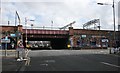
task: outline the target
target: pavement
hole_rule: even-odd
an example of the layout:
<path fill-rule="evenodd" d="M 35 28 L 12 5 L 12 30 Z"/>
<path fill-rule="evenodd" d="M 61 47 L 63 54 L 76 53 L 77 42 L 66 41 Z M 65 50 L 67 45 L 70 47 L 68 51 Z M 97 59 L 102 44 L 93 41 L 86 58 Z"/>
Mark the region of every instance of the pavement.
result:
<path fill-rule="evenodd" d="M 7 50 L 7 56 L 5 56 L 4 52 L 6 51 L 2 50 L 0 52 L 0 59 L 2 63 L 1 62 L 2 66 L 1 64 L 2 68 L 2 72 L 5 73 L 3 72 L 8 72 L 12 71 L 13 72 L 14 71 L 15 72 L 19 71 L 24 64 L 24 61 L 17 61 L 17 54 L 16 50 Z"/>
<path fill-rule="evenodd" d="M 3 73 L 5 71 L 19 71 L 22 66 L 24 63 L 23 61 L 18 61 L 13 57 L 5 57 L 7 58 L 3 57 L 2 60 L 2 69 Z"/>

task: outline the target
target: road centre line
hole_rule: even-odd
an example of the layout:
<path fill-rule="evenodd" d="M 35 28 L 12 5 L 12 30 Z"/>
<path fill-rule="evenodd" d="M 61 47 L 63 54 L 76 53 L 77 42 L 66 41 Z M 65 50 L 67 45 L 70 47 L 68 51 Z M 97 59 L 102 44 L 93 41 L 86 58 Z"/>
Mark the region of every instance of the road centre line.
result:
<path fill-rule="evenodd" d="M 112 64 L 104 62 L 100 62 L 102 63 L 106 65 L 107 65 L 120 68 L 120 66 L 119 66 Z"/>

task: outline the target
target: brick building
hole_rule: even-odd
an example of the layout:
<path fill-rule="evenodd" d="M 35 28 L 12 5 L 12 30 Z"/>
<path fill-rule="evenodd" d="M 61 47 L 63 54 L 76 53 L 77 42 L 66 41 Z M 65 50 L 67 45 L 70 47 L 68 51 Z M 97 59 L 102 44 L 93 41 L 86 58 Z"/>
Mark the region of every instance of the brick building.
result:
<path fill-rule="evenodd" d="M 69 33 L 65 33 L 69 35 L 69 37 L 65 39 L 69 40 L 68 41 L 72 39 L 73 43 L 72 47 L 73 45 L 73 47 L 86 48 L 102 48 L 113 47 L 114 45 L 114 40 L 113 35 L 114 37 L 114 31 L 104 30 L 96 30 L 80 29 L 73 29 L 73 27 L 69 27 L 69 30 L 64 30 L 68 32 Z M 23 32 L 23 28 L 22 25 L 17 25 L 19 26 L 0 26 L 1 29 L 2 27 L 2 31 L 0 32 L 2 35 L 2 37 L 5 37 L 6 35 L 11 37 L 12 38 L 16 41 L 16 40 L 21 39 L 22 36 L 23 38 L 23 35 L 20 35 L 23 33 L 24 35 L 27 33 Z M 117 38 L 116 40 L 118 41 L 117 45 L 120 46 L 120 36 L 119 38 L 120 34 L 120 31 L 116 31 L 116 38 Z M 15 36 L 11 36 L 11 34 L 15 34 Z M 25 42 L 25 41 L 26 40 L 22 41 Z M 30 33 L 29 35 L 31 35 Z"/>
<path fill-rule="evenodd" d="M 114 37 L 114 32 L 113 31 L 105 30 L 90 30 L 86 29 L 88 30 L 84 29 L 72 29 L 68 30 L 71 31 L 69 33 L 71 37 L 69 38 L 73 38 L 74 44 L 73 42 L 74 46 L 74 47 L 78 46 L 77 42 L 78 43 L 77 41 L 79 41 L 79 46 L 83 46 L 85 48 L 95 48 L 93 47 L 97 48 L 101 48 L 112 47 L 114 46 L 114 40 L 113 35 Z M 120 42 L 119 37 L 120 39 L 119 34 L 120 36 L 120 31 L 116 31 L 116 41 Z M 116 44 L 120 46 L 120 44 L 118 43 Z"/>
<path fill-rule="evenodd" d="M 19 26 L 0 26 L 0 28 L 3 30 L 0 31 L 2 34 L 3 35 L 1 36 L 10 35 L 12 32 L 13 34 L 17 32 L 17 31 L 22 32 L 22 25 L 17 25 Z"/>
<path fill-rule="evenodd" d="M 7 35 L 9 40 L 10 38 L 10 44 L 9 42 L 7 46 L 9 47 L 7 48 L 16 48 L 17 41 L 16 40 L 20 39 L 20 36 L 18 36 L 20 32 L 21 34 L 22 32 L 22 25 L 17 25 L 19 26 L 0 26 L 1 30 L 0 32 L 1 34 L 0 40 L 2 37 L 2 39 L 6 37 Z M 0 41 L 0 43 L 3 47 L 2 48 L 4 47 L 5 49 L 5 43 L 1 43 Z M 14 47 L 12 47 L 12 44 L 14 44 Z"/>

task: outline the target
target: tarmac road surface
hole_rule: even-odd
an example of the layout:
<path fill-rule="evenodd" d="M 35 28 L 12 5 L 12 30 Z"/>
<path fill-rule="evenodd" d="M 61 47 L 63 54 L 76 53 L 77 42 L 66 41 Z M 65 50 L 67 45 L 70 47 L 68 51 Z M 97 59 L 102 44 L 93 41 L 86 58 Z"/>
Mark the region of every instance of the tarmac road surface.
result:
<path fill-rule="evenodd" d="M 29 64 L 26 65 L 21 68 L 21 71 L 115 71 L 115 72 L 119 71 L 120 67 L 120 62 L 119 64 L 120 56 L 113 55 L 109 54 L 108 50 L 85 50 L 87 51 L 83 50 L 33 50 L 35 51 L 30 51 L 29 54 L 30 59 Z"/>

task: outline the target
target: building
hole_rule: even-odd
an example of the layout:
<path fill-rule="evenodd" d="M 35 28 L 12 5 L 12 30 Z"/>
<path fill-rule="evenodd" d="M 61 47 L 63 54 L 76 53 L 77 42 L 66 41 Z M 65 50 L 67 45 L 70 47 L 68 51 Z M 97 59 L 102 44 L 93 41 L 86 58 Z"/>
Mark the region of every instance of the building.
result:
<path fill-rule="evenodd" d="M 14 48 L 14 50 L 17 46 L 15 45 L 17 45 L 17 41 L 15 41 L 21 38 L 22 29 L 22 25 L 17 25 L 19 26 L 0 26 L 1 30 L 0 32 L 1 34 L 1 38 L 0 39 L 4 39 L 7 35 L 8 39 L 10 39 L 10 43 L 7 44 L 7 47 L 11 49 Z M 4 47 L 5 50 L 5 43 L 0 42 L 1 46 L 2 44 L 2 49 Z M 13 47 L 13 45 L 14 45 L 14 46 Z"/>
<path fill-rule="evenodd" d="M 85 49 L 88 48 L 86 49 L 95 48 L 101 48 L 114 47 L 114 41 L 113 43 L 114 39 L 113 37 L 114 35 L 114 31 L 104 30 L 97 30 L 81 29 L 73 29 L 73 27 L 69 27 L 69 30 L 52 30 L 36 29 L 38 30 L 34 29 L 26 30 L 30 32 L 27 33 L 28 42 L 29 40 L 32 41 L 37 41 L 37 40 L 41 41 L 41 40 L 45 41 L 49 41 L 51 42 L 53 47 L 55 48 L 59 48 L 60 46 L 61 50 L 63 48 L 67 48 L 67 46 L 68 44 L 72 44 L 73 49 L 74 48 L 78 48 L 76 49 L 81 48 Z M 25 47 L 26 39 L 25 41 L 26 37 L 26 33 L 27 32 L 23 31 L 27 29 L 23 29 L 22 25 L 17 25 L 19 26 L 0 26 L 2 29 L 2 37 L 4 38 L 6 35 L 13 39 L 14 39 L 15 43 L 15 45 L 17 44 L 17 40 L 22 39 Z M 119 37 L 120 35 L 120 31 L 116 31 L 116 37 Z M 118 38 L 117 41 L 120 42 L 120 38 Z M 118 45 L 119 46 L 120 46 L 119 42 Z M 60 43 L 62 44 L 57 44 Z M 13 34 L 15 35 L 12 35 Z"/>

